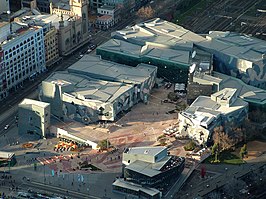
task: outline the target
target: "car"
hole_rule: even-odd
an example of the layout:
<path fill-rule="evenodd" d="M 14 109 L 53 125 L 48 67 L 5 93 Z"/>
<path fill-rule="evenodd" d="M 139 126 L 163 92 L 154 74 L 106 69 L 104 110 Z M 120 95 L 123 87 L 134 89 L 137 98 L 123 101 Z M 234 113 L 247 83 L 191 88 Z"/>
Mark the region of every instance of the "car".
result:
<path fill-rule="evenodd" d="M 9 126 L 8 123 L 4 128 L 6 131 L 9 127 Z"/>

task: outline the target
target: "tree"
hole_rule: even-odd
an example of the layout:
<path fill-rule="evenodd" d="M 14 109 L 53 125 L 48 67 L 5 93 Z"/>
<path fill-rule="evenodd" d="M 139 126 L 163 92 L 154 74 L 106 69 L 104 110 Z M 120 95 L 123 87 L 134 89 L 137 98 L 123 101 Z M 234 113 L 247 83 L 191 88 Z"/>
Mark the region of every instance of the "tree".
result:
<path fill-rule="evenodd" d="M 246 154 L 247 156 L 247 146 L 245 143 L 242 148 L 241 146 L 240 152 L 241 153 L 239 153 L 241 158 L 243 159 Z"/>
<path fill-rule="evenodd" d="M 171 100 L 172 101 L 177 101 L 178 99 L 178 98 L 177 94 L 173 92 L 169 92 L 167 96 L 167 98 Z"/>
<path fill-rule="evenodd" d="M 218 149 L 218 145 L 219 144 L 215 143 L 214 144 L 212 147 L 212 155 L 214 155 Z"/>
<path fill-rule="evenodd" d="M 101 149 L 99 150 L 104 150 L 108 149 L 111 145 L 111 143 L 106 139 L 104 140 L 99 141 L 97 147 Z"/>
<path fill-rule="evenodd" d="M 227 150 L 234 146 L 236 143 L 237 142 L 233 139 L 235 138 L 229 137 L 228 133 L 226 133 L 224 132 L 224 128 L 221 126 L 214 128 L 213 139 L 214 143 L 218 144 L 219 150 L 220 151 Z"/>
<path fill-rule="evenodd" d="M 142 7 L 138 10 L 137 14 L 138 18 L 139 16 L 140 18 L 146 20 L 144 19 L 149 19 L 154 17 L 155 11 L 150 7 L 152 6 L 148 6 L 146 7 Z"/>
<path fill-rule="evenodd" d="M 219 151 L 219 147 L 217 143 L 214 143 L 213 147 L 212 148 L 212 154 L 214 157 L 214 161 L 211 162 L 216 163 L 220 162 L 218 158 Z"/>
<path fill-rule="evenodd" d="M 195 149 L 196 147 L 196 143 L 195 142 L 191 140 L 191 141 L 187 143 L 184 147 L 184 150 L 187 151 L 191 151 Z"/>

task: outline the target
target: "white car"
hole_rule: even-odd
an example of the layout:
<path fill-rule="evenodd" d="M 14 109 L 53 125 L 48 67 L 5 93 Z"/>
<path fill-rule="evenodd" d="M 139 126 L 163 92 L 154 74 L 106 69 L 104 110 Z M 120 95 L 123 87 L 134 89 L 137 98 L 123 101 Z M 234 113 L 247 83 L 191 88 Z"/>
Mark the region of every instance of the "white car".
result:
<path fill-rule="evenodd" d="M 9 127 L 9 126 L 8 123 L 4 128 L 6 131 Z"/>

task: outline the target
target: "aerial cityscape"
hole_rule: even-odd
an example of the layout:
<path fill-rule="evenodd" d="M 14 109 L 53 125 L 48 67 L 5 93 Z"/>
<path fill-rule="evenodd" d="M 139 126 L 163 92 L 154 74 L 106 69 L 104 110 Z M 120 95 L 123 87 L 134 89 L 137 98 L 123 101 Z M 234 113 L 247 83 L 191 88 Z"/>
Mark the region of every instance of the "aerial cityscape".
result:
<path fill-rule="evenodd" d="M 266 0 L 57 0 L 0 0 L 0 199 L 7 199 L 216 199 L 266 199 Z"/>

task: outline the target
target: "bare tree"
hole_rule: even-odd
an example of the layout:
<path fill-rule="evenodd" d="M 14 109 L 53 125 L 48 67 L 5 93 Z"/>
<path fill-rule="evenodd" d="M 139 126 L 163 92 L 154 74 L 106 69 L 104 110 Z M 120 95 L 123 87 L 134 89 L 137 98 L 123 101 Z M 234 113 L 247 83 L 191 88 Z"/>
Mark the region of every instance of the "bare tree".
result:
<path fill-rule="evenodd" d="M 219 149 L 220 151 L 227 150 L 234 146 L 236 143 L 235 139 L 230 137 L 229 137 L 228 133 L 225 133 L 224 128 L 221 126 L 214 128 L 213 139 L 214 143 L 218 144 Z"/>
<path fill-rule="evenodd" d="M 138 10 L 137 15 L 139 17 L 144 20 L 149 19 L 154 17 L 155 13 L 155 11 L 150 7 L 152 6 L 148 6 L 146 7 L 142 7 Z"/>

